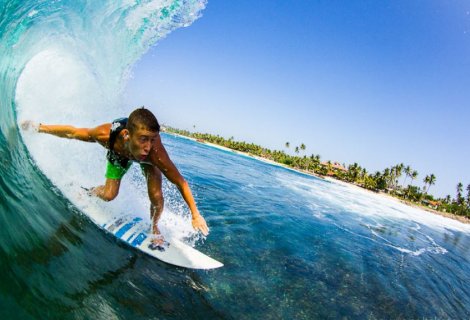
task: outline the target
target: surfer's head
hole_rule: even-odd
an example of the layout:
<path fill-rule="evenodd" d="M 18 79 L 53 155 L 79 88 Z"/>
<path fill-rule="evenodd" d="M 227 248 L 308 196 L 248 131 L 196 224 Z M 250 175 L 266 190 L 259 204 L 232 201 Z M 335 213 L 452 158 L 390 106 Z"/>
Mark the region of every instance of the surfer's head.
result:
<path fill-rule="evenodd" d="M 160 132 L 160 126 L 157 119 L 152 112 L 144 107 L 142 107 L 133 111 L 129 116 L 126 129 L 127 128 L 132 135 L 136 130 L 141 129 L 145 129 L 149 131 L 156 132 Z"/>
<path fill-rule="evenodd" d="M 159 137 L 160 126 L 156 118 L 150 110 L 141 107 L 141 108 L 134 110 L 129 116 L 126 128 L 125 138 L 129 144 L 129 150 L 134 157 L 139 161 L 145 160 L 156 141 Z"/>

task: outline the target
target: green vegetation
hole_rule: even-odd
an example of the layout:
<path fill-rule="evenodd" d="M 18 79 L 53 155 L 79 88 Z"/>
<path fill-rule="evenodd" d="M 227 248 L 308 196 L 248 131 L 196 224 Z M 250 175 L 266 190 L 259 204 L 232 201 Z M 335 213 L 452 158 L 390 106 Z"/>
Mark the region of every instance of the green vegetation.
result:
<path fill-rule="evenodd" d="M 467 193 L 464 198 L 463 183 L 458 182 L 455 199 L 448 195 L 444 198 L 436 198 L 428 193 L 431 186 L 435 184 L 436 178 L 435 174 L 426 175 L 423 181 L 424 185 L 420 188 L 412 183 L 418 178 L 418 172 L 402 163 L 371 174 L 357 163 L 352 164 L 347 167 L 336 162 L 320 162 L 321 155 L 299 156 L 300 151 L 304 152 L 307 148 L 303 143 L 299 146 L 295 146 L 294 151 L 297 155 L 290 155 L 281 150 L 271 150 L 252 143 L 235 141 L 233 137 L 226 139 L 218 135 L 203 133 L 195 133 L 166 126 L 164 131 L 193 138 L 201 142 L 208 142 L 276 162 L 297 170 L 316 175 L 333 177 L 339 180 L 354 184 L 363 188 L 377 192 L 381 192 L 389 194 L 404 201 L 436 210 L 470 218 L 470 183 L 466 188 Z M 285 142 L 285 148 L 290 149 L 290 142 Z M 398 182 L 403 177 L 402 183 Z M 406 184 L 408 178 L 410 183 Z"/>

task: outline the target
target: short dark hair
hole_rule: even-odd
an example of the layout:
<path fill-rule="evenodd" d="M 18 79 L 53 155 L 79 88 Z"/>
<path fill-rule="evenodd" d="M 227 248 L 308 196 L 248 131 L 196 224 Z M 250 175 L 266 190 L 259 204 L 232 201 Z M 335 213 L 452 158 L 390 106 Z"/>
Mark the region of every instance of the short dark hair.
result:
<path fill-rule="evenodd" d="M 154 132 L 160 132 L 160 126 L 157 119 L 152 112 L 144 107 L 142 107 L 133 111 L 130 115 L 128 119 L 127 125 L 127 129 L 132 133 L 140 127 L 143 127 L 148 130 Z"/>

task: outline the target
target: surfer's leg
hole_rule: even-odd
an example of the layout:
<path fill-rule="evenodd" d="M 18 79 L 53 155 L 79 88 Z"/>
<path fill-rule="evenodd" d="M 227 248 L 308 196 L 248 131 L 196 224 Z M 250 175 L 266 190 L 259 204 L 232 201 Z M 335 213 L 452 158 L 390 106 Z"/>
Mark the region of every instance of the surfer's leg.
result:
<path fill-rule="evenodd" d="M 156 240 L 158 242 L 163 242 L 158 226 L 158 222 L 163 211 L 164 206 L 164 202 L 162 190 L 162 175 L 160 171 L 157 167 L 150 165 L 141 165 L 142 168 L 147 181 L 148 191 L 149 198 L 151 203 L 150 212 L 151 217 L 152 221 L 152 234 L 159 236 Z"/>
<path fill-rule="evenodd" d="M 105 201 L 111 201 L 117 197 L 119 190 L 120 186 L 120 182 L 122 178 L 126 173 L 131 165 L 130 160 L 126 168 L 119 165 L 113 164 L 111 162 L 107 161 L 106 171 L 105 175 L 106 179 L 105 185 L 100 186 L 96 187 L 90 189 L 89 194 L 100 198 Z"/>
<path fill-rule="evenodd" d="M 119 192 L 120 184 L 121 179 L 106 179 L 105 185 L 100 186 L 92 188 L 89 193 L 100 198 L 105 201 L 111 201 L 116 198 Z"/>

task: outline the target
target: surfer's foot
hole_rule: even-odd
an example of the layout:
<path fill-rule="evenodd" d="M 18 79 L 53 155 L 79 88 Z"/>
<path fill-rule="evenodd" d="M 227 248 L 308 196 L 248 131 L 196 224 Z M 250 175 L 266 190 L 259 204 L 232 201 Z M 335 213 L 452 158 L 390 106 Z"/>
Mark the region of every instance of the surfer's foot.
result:
<path fill-rule="evenodd" d="M 163 245 L 165 243 L 165 239 L 164 239 L 163 235 L 159 234 L 155 234 L 151 236 L 152 238 L 151 240 L 152 244 L 159 245 Z"/>
<path fill-rule="evenodd" d="M 169 243 L 167 242 L 161 234 L 154 234 L 156 235 L 152 235 L 151 243 L 149 246 L 150 249 L 155 250 L 163 251 L 167 248 L 169 247 Z"/>

